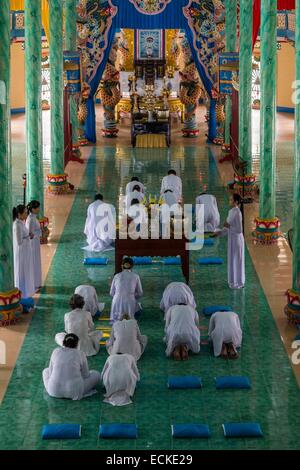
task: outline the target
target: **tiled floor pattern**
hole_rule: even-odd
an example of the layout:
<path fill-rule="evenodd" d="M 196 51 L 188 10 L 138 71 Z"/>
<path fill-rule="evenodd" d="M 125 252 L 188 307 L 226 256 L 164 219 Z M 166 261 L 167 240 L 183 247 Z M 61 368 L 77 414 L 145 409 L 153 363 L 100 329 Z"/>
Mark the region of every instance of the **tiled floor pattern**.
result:
<path fill-rule="evenodd" d="M 191 285 L 196 297 L 199 313 L 204 305 L 215 303 L 227 303 L 240 314 L 244 332 L 244 342 L 239 360 L 234 362 L 214 358 L 206 345 L 202 346 L 201 355 L 191 357 L 188 363 L 176 363 L 166 358 L 164 352 L 162 315 L 158 307 L 162 291 L 169 281 L 183 279 L 179 267 L 136 267 L 142 278 L 145 293 L 143 301 L 144 311 L 140 323 L 142 332 L 149 336 L 149 346 L 139 364 L 141 379 L 134 398 L 134 404 L 123 408 L 114 408 L 103 403 L 101 394 L 79 402 L 51 399 L 44 393 L 40 372 L 47 364 L 54 345 L 53 338 L 55 333 L 63 329 L 63 315 L 68 309 L 68 300 L 76 285 L 89 282 L 96 286 L 102 301 L 107 303 L 106 314 L 109 310 L 110 300 L 108 296 L 110 279 L 113 274 L 113 254 L 108 254 L 111 261 L 107 267 L 88 269 L 82 265 L 84 240 L 81 234 L 87 205 L 94 192 L 99 188 L 110 202 L 116 203 L 118 187 L 123 189 L 130 176 L 136 172 L 146 184 L 148 192 L 157 193 L 160 179 L 171 165 L 180 169 L 183 177 L 186 202 L 193 202 L 201 184 L 207 184 L 218 197 L 223 219 L 227 211 L 227 197 L 219 178 L 216 165 L 208 149 L 203 147 L 179 147 L 157 152 L 118 147 L 116 151 L 113 147 L 94 149 L 68 219 L 39 301 L 37 312 L 32 321 L 5 397 L 0 409 L 0 449 L 224 449 L 299 449 L 298 435 L 300 419 L 298 387 L 282 344 L 269 307 L 248 253 L 246 257 L 247 287 L 242 291 L 229 291 L 226 281 L 226 263 L 220 267 L 198 267 L 194 261 L 197 256 L 207 254 L 226 255 L 226 239 L 218 240 L 215 246 L 200 253 L 192 253 Z M 79 422 L 84 426 L 81 441 L 41 441 L 40 434 L 42 425 L 49 422 Z M 110 422 L 136 422 L 139 427 L 139 439 L 135 441 L 104 441 L 97 438 L 98 424 Z M 227 440 L 222 436 L 221 424 L 226 421 L 259 421 L 265 433 L 264 439 L 241 439 Z M 195 422 L 209 423 L 213 434 L 211 440 L 175 440 L 171 438 L 170 423 Z M 235 391 L 219 392 L 214 389 L 214 376 L 225 374 L 248 375 L 253 383 L 252 391 Z M 168 391 L 166 384 L 168 375 L 197 374 L 204 379 L 203 391 Z M 107 355 L 103 348 L 98 356 L 89 359 L 90 367 L 100 371 Z M 204 342 L 209 322 L 201 316 L 201 332 Z"/>

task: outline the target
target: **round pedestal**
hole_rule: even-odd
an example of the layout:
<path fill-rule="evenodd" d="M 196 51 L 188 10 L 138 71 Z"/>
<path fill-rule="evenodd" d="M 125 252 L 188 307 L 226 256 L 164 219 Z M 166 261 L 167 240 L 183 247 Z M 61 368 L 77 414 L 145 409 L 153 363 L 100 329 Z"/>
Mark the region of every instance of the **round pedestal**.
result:
<path fill-rule="evenodd" d="M 197 137 L 199 134 L 199 129 L 182 129 L 182 130 L 183 137 L 194 138 L 192 137 Z"/>
<path fill-rule="evenodd" d="M 234 180 L 234 191 L 240 195 L 243 198 L 244 202 L 252 202 L 256 193 L 257 193 L 256 176 L 252 174 L 251 175 L 247 175 L 243 176 L 235 175 Z"/>
<path fill-rule="evenodd" d="M 16 323 L 20 318 L 22 311 L 22 307 L 20 304 L 21 296 L 21 292 L 16 288 L 8 292 L 0 292 L 0 326 L 7 326 Z"/>
<path fill-rule="evenodd" d="M 118 133 L 119 133 L 119 129 L 117 128 L 112 128 L 108 129 L 104 128 L 102 130 L 103 137 L 109 138 L 113 138 L 117 137 Z"/>
<path fill-rule="evenodd" d="M 72 192 L 72 188 L 70 184 L 68 183 L 67 179 L 68 175 L 64 174 L 56 175 L 50 174 L 47 176 L 47 180 L 49 184 L 48 189 L 49 192 L 54 195 L 60 195 Z"/>
<path fill-rule="evenodd" d="M 287 298 L 288 302 L 284 310 L 285 314 L 286 315 L 289 322 L 293 324 L 300 324 L 300 294 L 296 292 L 291 289 L 289 289 L 286 293 Z"/>
<path fill-rule="evenodd" d="M 276 217 L 272 219 L 263 219 L 259 217 L 255 219 L 256 228 L 252 234 L 256 242 L 263 244 L 268 245 L 276 243 L 280 236 L 281 236 L 281 232 L 279 231 L 280 225 L 280 220 Z"/>

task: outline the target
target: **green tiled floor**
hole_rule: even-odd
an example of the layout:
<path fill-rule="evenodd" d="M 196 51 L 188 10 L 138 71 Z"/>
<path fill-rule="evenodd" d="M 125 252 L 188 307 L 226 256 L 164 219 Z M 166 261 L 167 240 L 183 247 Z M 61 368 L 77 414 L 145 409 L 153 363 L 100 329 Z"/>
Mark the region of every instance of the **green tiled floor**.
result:
<path fill-rule="evenodd" d="M 191 272 L 191 286 L 195 294 L 199 313 L 204 305 L 215 303 L 229 304 L 239 313 L 244 331 L 244 340 L 240 358 L 232 362 L 214 358 L 206 344 L 202 347 L 200 355 L 192 357 L 187 363 L 176 363 L 166 358 L 164 352 L 162 315 L 159 309 L 159 303 L 163 289 L 171 280 L 183 280 L 179 267 L 162 267 L 158 265 L 135 268 L 141 276 L 145 293 L 143 301 L 144 311 L 140 323 L 142 332 L 149 336 L 149 344 L 139 366 L 141 377 L 132 405 L 117 409 L 102 403 L 102 394 L 77 402 L 52 399 L 45 394 L 41 377 L 42 370 L 48 363 L 54 344 L 54 334 L 63 329 L 63 315 L 68 309 L 68 300 L 76 285 L 90 282 L 96 286 L 102 301 L 107 303 L 106 314 L 110 307 L 109 285 L 113 272 L 113 253 L 109 253 L 110 263 L 107 267 L 87 268 L 82 265 L 84 253 L 81 249 L 85 242 L 81 235 L 84 224 L 87 204 L 99 186 L 109 202 L 115 203 L 121 186 L 123 190 L 132 173 L 138 174 L 152 193 L 158 193 L 160 180 L 170 166 L 180 169 L 183 179 L 183 189 L 186 202 L 193 202 L 201 184 L 206 184 L 217 195 L 223 219 L 227 211 L 227 197 L 219 179 L 214 159 L 207 148 L 184 147 L 170 150 L 132 150 L 128 148 L 98 148 L 93 151 L 54 259 L 36 312 L 23 346 L 9 387 L 0 409 L 0 449 L 246 449 L 299 449 L 300 414 L 299 405 L 299 391 L 266 300 L 247 252 L 246 257 L 247 287 L 242 291 L 229 291 L 226 280 L 226 262 L 223 266 L 200 267 L 194 262 L 199 253 L 192 253 Z M 78 441 L 41 441 L 40 434 L 43 423 L 75 422 L 83 424 L 82 438 Z M 117 441 L 99 440 L 97 434 L 99 423 L 136 422 L 139 427 L 139 438 L 135 441 Z M 259 421 L 265 434 L 263 439 L 245 439 L 227 440 L 223 437 L 221 425 L 225 421 Z M 170 424 L 195 421 L 209 424 L 213 433 L 210 440 L 175 440 L 171 439 Z M 221 374 L 249 375 L 253 384 L 252 391 L 215 391 L 214 376 Z M 177 374 L 198 374 L 203 378 L 204 386 L 203 391 L 169 391 L 166 386 L 167 376 Z M 201 254 L 226 255 L 226 239 L 219 239 L 214 247 L 206 247 Z M 107 356 L 103 347 L 98 357 L 89 358 L 90 367 L 100 371 Z M 208 322 L 201 314 L 201 333 L 204 341 Z"/>

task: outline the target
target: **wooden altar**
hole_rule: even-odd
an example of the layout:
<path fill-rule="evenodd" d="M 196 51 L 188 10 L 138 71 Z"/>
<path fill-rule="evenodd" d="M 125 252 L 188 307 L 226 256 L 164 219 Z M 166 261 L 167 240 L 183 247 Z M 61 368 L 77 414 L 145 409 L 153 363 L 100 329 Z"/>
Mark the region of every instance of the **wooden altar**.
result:
<path fill-rule="evenodd" d="M 188 285 L 189 282 L 189 250 L 186 250 L 186 245 L 187 241 L 185 238 L 181 239 L 173 239 L 175 238 L 167 239 L 140 239 L 134 240 L 130 238 L 125 239 L 121 239 L 117 236 L 115 243 L 115 269 L 116 273 L 121 272 L 122 268 L 122 260 L 124 256 L 135 256 L 142 257 L 140 256 L 161 257 L 174 257 L 179 255 L 181 258 L 181 264 L 183 276 L 184 276 Z"/>

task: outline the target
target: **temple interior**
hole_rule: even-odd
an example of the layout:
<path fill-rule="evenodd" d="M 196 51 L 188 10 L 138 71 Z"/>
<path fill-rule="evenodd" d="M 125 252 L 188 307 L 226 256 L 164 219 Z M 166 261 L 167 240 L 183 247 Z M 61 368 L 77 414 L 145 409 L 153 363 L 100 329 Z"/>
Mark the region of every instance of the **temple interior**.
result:
<path fill-rule="evenodd" d="M 300 79 L 300 1 L 290 0 L 218 0 L 0 0 L 0 110 L 0 203 L 4 222 L 0 232 L 0 450 L 164 450 L 299 450 L 300 408 L 300 132 L 298 84 Z M 103 383 L 97 384 L 97 393 L 78 400 L 49 394 L 42 375 L 57 345 L 56 334 L 64 329 L 64 315 L 71 310 L 69 303 L 77 285 L 92 285 L 105 309 L 93 318 L 95 331 L 104 331 L 97 354 L 86 358 L 89 369 L 101 373 L 110 355 L 107 343 L 113 329 L 111 284 L 119 272 L 117 258 L 150 256 L 152 262 L 133 265 L 143 284 L 142 313 L 136 317 L 140 330 L 149 340 L 137 365 L 140 377 L 131 404 L 116 407 L 104 401 Z M 241 289 L 228 286 L 229 254 L 227 237 L 212 237 L 204 229 L 201 249 L 192 248 L 187 254 L 152 252 L 144 239 L 145 252 L 135 251 L 130 244 L 119 255 L 119 223 L 112 250 L 83 250 L 88 243 L 85 231 L 87 212 L 97 193 L 118 210 L 133 176 L 144 185 L 147 212 L 153 204 L 161 205 L 161 180 L 173 169 L 183 182 L 179 206 L 194 205 L 197 196 L 204 193 L 215 196 L 220 214 L 220 230 L 226 224 L 230 197 L 238 195 L 241 211 L 245 280 Z M 193 293 L 199 318 L 200 352 L 180 361 L 166 356 L 165 319 L 160 304 L 166 286 L 173 282 L 187 283 Z M 26 297 L 16 274 L 21 262 L 17 257 L 13 208 L 21 212 L 32 201 L 39 201 L 41 286 Z M 243 338 L 235 361 L 213 356 L 209 317 L 203 313 L 207 306 L 225 306 L 238 315 Z M 43 438 L 45 425 L 81 425 L 80 439 Z M 132 424 L 138 429 L 136 438 L 101 438 L 99 426 Z M 261 432 L 260 436 L 225 437 L 223 423 L 256 423 Z M 251 389 L 217 390 L 214 381 L 217 376 L 250 378 Z M 209 438 L 201 439 L 194 435 L 176 438 L 173 427 L 177 424 L 210 426 Z M 167 385 L 170 377 L 202 377 L 202 389 L 170 390 Z M 222 261 L 218 263 L 199 264 L 199 258 Z M 176 256 L 180 262 L 167 265 L 166 258 Z M 25 266 L 25 278 L 32 267 Z"/>

